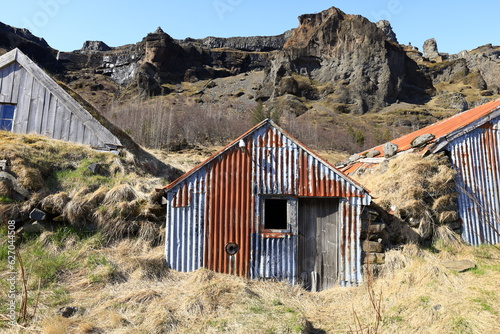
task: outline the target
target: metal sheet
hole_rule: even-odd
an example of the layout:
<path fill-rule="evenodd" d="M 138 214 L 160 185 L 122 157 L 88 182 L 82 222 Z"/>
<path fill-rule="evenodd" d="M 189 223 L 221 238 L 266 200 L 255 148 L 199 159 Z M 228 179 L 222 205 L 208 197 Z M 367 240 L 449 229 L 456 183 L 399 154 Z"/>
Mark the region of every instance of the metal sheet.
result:
<path fill-rule="evenodd" d="M 176 192 L 170 192 L 167 199 L 170 205 L 167 205 L 167 217 L 165 250 L 167 263 L 170 267 L 176 270 L 185 272 L 195 270 L 203 266 L 205 226 L 204 222 L 205 212 L 205 186 L 206 175 L 201 173 L 189 179 L 188 186 L 182 187 Z M 183 202 L 179 198 L 190 200 Z"/>
<path fill-rule="evenodd" d="M 297 284 L 297 237 L 290 235 L 280 238 L 265 238 L 261 233 L 254 233 L 252 236 L 252 243 L 253 247 L 251 271 L 250 277 L 254 279 L 269 279 L 286 280 L 293 284 Z"/>
<path fill-rule="evenodd" d="M 255 135 L 254 156 L 255 186 L 255 194 L 277 194 L 302 196 L 337 197 L 364 197 L 367 193 L 361 190 L 352 182 L 347 181 L 344 176 L 333 167 L 321 160 L 309 151 L 304 149 L 284 134 L 273 128 L 262 128 Z"/>
<path fill-rule="evenodd" d="M 253 205 L 253 197 L 251 191 L 251 157 L 248 150 L 243 150 L 238 147 L 233 147 L 222 156 L 207 167 L 208 179 L 207 204 L 208 208 L 206 217 L 208 225 L 207 246 L 205 250 L 205 259 L 206 267 L 217 272 L 236 274 L 242 276 L 248 276 L 249 272 L 251 233 L 253 233 L 252 217 Z M 226 253 L 225 248 L 228 243 L 236 243 L 240 249 L 236 254 L 231 256 Z M 245 146 L 250 150 L 252 143 L 248 142 Z"/>
<path fill-rule="evenodd" d="M 362 282 L 361 242 L 361 223 L 362 201 L 361 199 L 353 198 L 341 200 L 340 207 L 342 218 L 340 233 L 340 268 L 339 281 L 341 286 L 351 286 L 356 285 Z"/>
<path fill-rule="evenodd" d="M 496 244 L 500 243 L 500 155 L 500 136 L 498 128 L 500 118 L 496 118 L 483 126 L 460 137 L 449 144 L 447 149 L 451 152 L 451 158 L 458 172 L 456 180 L 458 193 L 458 212 L 463 224 L 462 231 L 462 237 L 468 243 L 475 246 L 482 244 Z"/>
<path fill-rule="evenodd" d="M 255 279 L 283 279 L 295 284 L 299 279 L 297 271 L 297 236 L 300 232 L 297 227 L 297 198 L 306 197 L 345 198 L 339 208 L 336 219 L 341 227 L 339 234 L 332 236 L 343 250 L 339 248 L 339 282 L 345 286 L 361 282 L 361 249 L 359 241 L 361 225 L 360 215 L 362 206 L 369 204 L 371 198 L 365 190 L 268 121 L 260 125 L 234 141 L 204 163 L 199 165 L 167 187 L 168 199 L 166 250 L 167 262 L 175 269 L 187 271 L 198 267 L 185 264 L 196 263 L 215 271 L 251 277 Z M 270 196 L 286 198 L 289 204 L 289 231 L 262 231 L 263 221 L 263 201 Z M 236 243 L 241 249 L 234 255 L 228 255 L 225 250 L 227 243 Z M 196 210 L 191 204 L 196 196 L 204 203 L 205 211 Z M 204 255 L 201 262 L 199 248 L 193 247 L 196 242 L 203 243 Z M 193 230 L 194 223 L 201 227 Z M 201 174 L 205 182 L 199 182 Z M 198 189 L 194 194 L 191 189 Z M 192 183 L 198 182 L 198 187 Z M 181 245 L 187 243 L 192 246 Z M 195 216 L 193 210 L 198 212 Z"/>

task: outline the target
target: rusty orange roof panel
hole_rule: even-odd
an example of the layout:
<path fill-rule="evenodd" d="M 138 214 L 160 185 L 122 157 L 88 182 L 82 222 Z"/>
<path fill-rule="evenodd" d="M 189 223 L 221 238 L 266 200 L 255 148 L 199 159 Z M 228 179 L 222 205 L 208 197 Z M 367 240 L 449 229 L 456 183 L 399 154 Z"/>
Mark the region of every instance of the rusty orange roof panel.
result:
<path fill-rule="evenodd" d="M 390 141 L 392 143 L 398 146 L 397 152 L 405 151 L 411 148 L 411 144 L 414 139 L 421 135 L 430 133 L 436 137 L 431 142 L 436 141 L 445 136 L 458 130 L 462 129 L 486 116 L 493 111 L 500 108 L 500 98 L 482 105 L 450 117 L 408 134 Z M 378 146 L 373 148 L 381 152 L 377 157 L 383 157 L 383 145 Z M 348 173 L 352 172 L 352 165 L 347 170 L 341 169 L 342 172 Z M 368 150 L 363 152 L 368 152 Z"/>

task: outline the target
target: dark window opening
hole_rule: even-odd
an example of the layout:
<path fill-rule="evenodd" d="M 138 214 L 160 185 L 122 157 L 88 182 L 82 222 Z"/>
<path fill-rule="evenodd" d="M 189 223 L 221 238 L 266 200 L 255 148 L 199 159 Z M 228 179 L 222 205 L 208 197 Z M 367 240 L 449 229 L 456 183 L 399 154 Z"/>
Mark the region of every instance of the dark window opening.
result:
<path fill-rule="evenodd" d="M 264 227 L 264 229 L 269 230 L 285 230 L 288 228 L 287 205 L 287 200 L 279 199 L 266 199 L 265 202 Z"/>
<path fill-rule="evenodd" d="M 9 131 L 13 130 L 12 129 L 13 119 L 14 117 L 15 105 L 5 104 L 0 104 L 0 130 Z"/>

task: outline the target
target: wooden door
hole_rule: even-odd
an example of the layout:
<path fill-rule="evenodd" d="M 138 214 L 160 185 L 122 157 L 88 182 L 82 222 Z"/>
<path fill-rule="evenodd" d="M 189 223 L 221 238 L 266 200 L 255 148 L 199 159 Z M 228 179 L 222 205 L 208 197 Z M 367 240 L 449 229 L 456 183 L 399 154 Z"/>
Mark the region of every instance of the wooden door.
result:
<path fill-rule="evenodd" d="M 338 199 L 330 198 L 299 199 L 298 244 L 298 274 L 303 283 L 305 288 L 313 291 L 317 291 L 327 289 L 335 285 L 338 280 L 339 238 L 339 230 L 338 215 L 339 203 Z"/>

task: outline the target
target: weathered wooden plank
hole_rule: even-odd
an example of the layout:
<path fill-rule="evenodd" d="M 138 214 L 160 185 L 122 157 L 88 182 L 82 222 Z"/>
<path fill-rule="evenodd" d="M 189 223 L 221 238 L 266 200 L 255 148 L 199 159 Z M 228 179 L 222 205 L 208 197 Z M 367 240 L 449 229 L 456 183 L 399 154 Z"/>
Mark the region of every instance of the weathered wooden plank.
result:
<path fill-rule="evenodd" d="M 51 99 L 51 95 L 49 90 L 45 88 L 44 93 L 44 105 L 42 111 L 41 109 L 40 120 L 39 131 L 40 135 L 45 133 L 47 118 L 49 111 Z"/>
<path fill-rule="evenodd" d="M 390 159 L 384 158 L 363 158 L 359 160 L 359 162 L 366 163 L 382 163 L 389 160 Z"/>
<path fill-rule="evenodd" d="M 32 90 L 34 79 L 33 75 L 26 73 L 25 79 L 20 88 L 21 93 L 21 97 L 18 102 L 15 119 L 13 127 L 13 132 L 20 133 L 27 133 L 28 121 L 30 110 L 32 94 Z"/>
<path fill-rule="evenodd" d="M 16 48 L 15 50 L 14 50 L 3 55 L 0 59 L 0 68 L 2 68 L 15 61 L 17 57 L 18 51 Z"/>
<path fill-rule="evenodd" d="M 92 133 L 86 125 L 85 128 L 83 142 L 84 144 L 91 145 L 92 141 L 93 134 Z"/>
<path fill-rule="evenodd" d="M 36 101 L 37 107 L 37 109 L 32 111 L 35 115 L 33 123 L 35 123 L 32 125 L 27 127 L 29 128 L 33 128 L 33 132 L 36 133 L 41 134 L 41 130 L 43 117 L 43 112 L 47 101 L 45 100 L 46 94 L 47 89 L 40 85 L 39 86 L 36 97 L 37 103 Z"/>
<path fill-rule="evenodd" d="M 2 79 L 2 86 L 0 90 L 0 102 L 5 103 L 12 103 L 12 94 L 14 74 L 14 64 L 10 64 L 4 68 L 1 75 Z"/>
<path fill-rule="evenodd" d="M 55 116 L 57 107 L 57 99 L 51 94 L 50 93 L 49 97 L 47 113 L 44 115 L 44 119 L 42 123 L 41 135 L 42 134 L 46 135 L 52 138 L 53 134 Z"/>
<path fill-rule="evenodd" d="M 76 141 L 76 142 L 81 143 L 83 143 L 85 127 L 80 121 L 74 123 L 77 124 Z"/>
<path fill-rule="evenodd" d="M 39 133 L 39 116 L 43 108 L 43 97 L 40 99 L 40 95 L 45 88 L 39 84 L 37 80 L 34 80 L 32 88 L 32 96 L 30 104 L 30 111 L 29 111 L 27 128 L 26 133 Z"/>
<path fill-rule="evenodd" d="M 72 142 L 79 142 L 77 141 L 78 135 L 78 124 L 80 123 L 78 119 L 73 115 L 75 114 L 70 113 L 70 127 L 69 131 L 68 140 Z"/>
<path fill-rule="evenodd" d="M 0 93 L 3 85 L 4 79 L 3 79 L 4 77 L 4 73 L 3 75 L 4 68 L 0 68 Z M 4 103 L 3 98 L 0 94 L 0 103 Z"/>
<path fill-rule="evenodd" d="M 55 115 L 55 119 L 53 123 L 53 134 L 52 138 L 57 139 L 61 139 L 62 135 L 63 120 L 63 116 L 65 109 L 64 105 L 58 101 Z"/>
<path fill-rule="evenodd" d="M 69 136 L 71 119 L 71 112 L 66 108 L 65 107 L 62 111 L 62 115 L 61 132 L 60 139 L 68 141 L 69 140 Z"/>
<path fill-rule="evenodd" d="M 14 64 L 15 68 L 14 79 L 14 84 L 12 94 L 12 103 L 14 104 L 18 104 L 18 101 L 20 93 L 20 87 L 21 87 L 25 77 L 26 72 L 16 61 Z"/>

